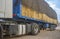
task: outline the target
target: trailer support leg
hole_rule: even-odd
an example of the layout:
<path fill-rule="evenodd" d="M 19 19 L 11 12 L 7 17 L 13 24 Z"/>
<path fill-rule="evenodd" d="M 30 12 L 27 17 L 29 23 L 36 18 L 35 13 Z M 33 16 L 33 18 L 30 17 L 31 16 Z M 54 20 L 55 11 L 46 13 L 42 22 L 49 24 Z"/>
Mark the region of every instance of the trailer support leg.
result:
<path fill-rule="evenodd" d="M 8 29 L 9 31 L 8 30 L 9 34 L 9 37 L 13 37 L 11 31 L 12 33 L 11 29 L 10 31 L 11 27 L 10 25 Z"/>
<path fill-rule="evenodd" d="M 0 26 L 0 38 L 3 39 L 3 26 Z"/>

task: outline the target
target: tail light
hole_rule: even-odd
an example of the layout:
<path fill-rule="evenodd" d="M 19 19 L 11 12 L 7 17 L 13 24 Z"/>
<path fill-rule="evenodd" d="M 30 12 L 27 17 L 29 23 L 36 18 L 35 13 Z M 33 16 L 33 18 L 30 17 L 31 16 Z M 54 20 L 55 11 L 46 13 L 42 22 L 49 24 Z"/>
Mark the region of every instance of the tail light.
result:
<path fill-rule="evenodd" d="M 13 16 L 16 16 L 16 14 L 13 14 Z"/>

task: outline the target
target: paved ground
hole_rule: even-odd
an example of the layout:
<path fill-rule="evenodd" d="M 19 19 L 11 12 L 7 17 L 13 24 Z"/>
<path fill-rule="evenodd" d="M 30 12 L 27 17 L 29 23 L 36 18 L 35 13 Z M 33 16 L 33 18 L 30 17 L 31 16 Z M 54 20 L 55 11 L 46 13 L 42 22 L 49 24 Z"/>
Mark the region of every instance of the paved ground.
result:
<path fill-rule="evenodd" d="M 19 37 L 9 38 L 10 39 L 60 39 L 60 31 L 42 31 L 37 35 L 36 36 L 28 35 Z"/>

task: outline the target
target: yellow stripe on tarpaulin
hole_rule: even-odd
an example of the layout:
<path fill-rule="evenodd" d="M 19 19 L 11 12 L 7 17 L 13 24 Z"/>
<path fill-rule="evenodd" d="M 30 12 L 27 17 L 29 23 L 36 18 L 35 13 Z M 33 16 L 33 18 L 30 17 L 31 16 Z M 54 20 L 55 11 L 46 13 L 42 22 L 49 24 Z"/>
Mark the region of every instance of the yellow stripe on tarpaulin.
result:
<path fill-rule="evenodd" d="M 42 20 L 42 14 L 37 12 L 38 11 L 36 11 L 24 6 L 23 4 L 22 6 L 22 16 L 27 16 L 31 18 L 39 19 Z M 39 17 L 39 15 L 40 15 L 40 16 Z"/>
<path fill-rule="evenodd" d="M 57 24 L 59 22 L 57 20 L 50 17 L 45 14 L 43 14 L 43 19 L 45 22 L 54 23 L 52 24 Z"/>

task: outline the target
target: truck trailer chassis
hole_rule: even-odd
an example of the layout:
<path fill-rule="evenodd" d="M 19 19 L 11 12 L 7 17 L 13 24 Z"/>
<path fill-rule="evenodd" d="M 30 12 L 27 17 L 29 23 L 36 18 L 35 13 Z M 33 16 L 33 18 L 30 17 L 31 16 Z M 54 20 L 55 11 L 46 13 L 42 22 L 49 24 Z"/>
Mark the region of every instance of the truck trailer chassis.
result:
<path fill-rule="evenodd" d="M 49 24 L 49 23 L 39 22 L 39 21 L 33 21 L 33 20 L 29 20 L 29 19 L 22 19 L 18 21 L 18 20 L 13 21 L 12 19 L 6 20 L 6 19 L 4 19 L 2 21 L 0 21 L 0 37 L 3 39 L 4 36 L 6 35 L 10 37 L 13 37 L 13 36 L 20 36 L 20 35 L 25 35 L 25 34 L 32 34 L 32 35 L 37 35 L 40 32 L 40 28 L 44 28 L 40 26 L 45 26 L 45 28 L 49 28 L 51 25 L 53 28 L 52 29 L 50 28 L 50 30 L 54 30 L 55 27 L 57 26 L 55 24 Z M 54 25 L 54 27 L 52 25 Z M 46 27 L 47 26 L 47 27 Z M 49 26 L 49 27 L 48 26 Z"/>

